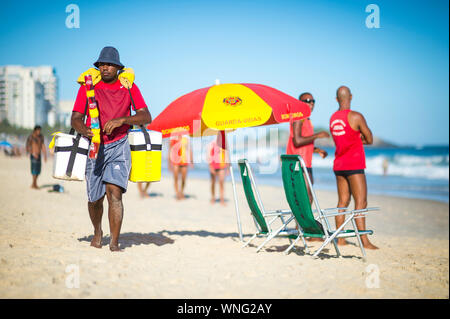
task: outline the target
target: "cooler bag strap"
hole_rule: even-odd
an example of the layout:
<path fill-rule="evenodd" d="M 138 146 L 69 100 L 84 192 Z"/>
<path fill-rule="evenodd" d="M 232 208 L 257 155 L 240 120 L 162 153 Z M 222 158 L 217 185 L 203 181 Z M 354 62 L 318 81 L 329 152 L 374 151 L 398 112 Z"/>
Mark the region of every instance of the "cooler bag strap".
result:
<path fill-rule="evenodd" d="M 71 177 L 74 164 L 77 153 L 85 154 L 84 153 L 84 152 L 78 150 L 79 148 L 79 143 L 81 138 L 81 134 L 77 133 L 76 137 L 72 146 L 66 148 L 71 151 L 69 158 L 68 165 L 66 171 L 66 176 Z M 86 98 L 86 104 L 84 112 L 83 119 L 85 119 L 88 105 L 88 101 Z M 75 131 L 73 127 L 71 127 L 69 134 L 72 135 L 76 132 Z M 64 149 L 57 147 L 56 146 L 55 151 L 61 151 Z"/>
<path fill-rule="evenodd" d="M 71 152 L 73 148 L 73 146 L 55 146 L 55 152 Z M 77 150 L 77 154 L 86 155 L 88 154 L 88 150 L 86 149 L 78 148 Z"/>
<path fill-rule="evenodd" d="M 132 152 L 133 151 L 138 150 L 145 150 L 150 151 L 152 146 L 151 145 L 151 141 L 150 136 L 147 131 L 144 127 L 143 125 L 140 125 L 141 130 L 144 136 L 145 142 L 145 148 L 141 148 L 131 147 Z M 128 90 L 130 97 L 132 106 L 135 112 L 136 112 L 136 108 L 135 105 L 131 92 L 130 88 L 128 88 Z"/>
<path fill-rule="evenodd" d="M 68 163 L 66 171 L 66 175 L 70 177 L 71 177 L 74 164 L 77 153 L 80 140 L 81 136 L 82 135 L 78 134 L 77 135 L 71 148 L 71 152 L 70 154 Z"/>

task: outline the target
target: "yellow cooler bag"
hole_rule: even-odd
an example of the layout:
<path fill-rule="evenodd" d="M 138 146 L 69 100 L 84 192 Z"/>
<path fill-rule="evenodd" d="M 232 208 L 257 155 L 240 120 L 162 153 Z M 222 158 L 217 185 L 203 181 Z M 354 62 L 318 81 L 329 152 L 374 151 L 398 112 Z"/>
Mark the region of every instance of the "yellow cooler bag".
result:
<path fill-rule="evenodd" d="M 129 131 L 128 138 L 131 150 L 131 170 L 129 180 L 133 182 L 151 182 L 160 181 L 161 177 L 162 146 L 162 133 L 160 132 L 147 130 L 142 127 L 141 129 L 133 129 Z"/>

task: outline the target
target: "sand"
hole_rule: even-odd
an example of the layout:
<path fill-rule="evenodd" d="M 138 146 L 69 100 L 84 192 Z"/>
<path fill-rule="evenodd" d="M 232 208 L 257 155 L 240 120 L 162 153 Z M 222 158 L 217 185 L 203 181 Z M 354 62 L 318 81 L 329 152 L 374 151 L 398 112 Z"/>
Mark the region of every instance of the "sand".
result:
<path fill-rule="evenodd" d="M 367 252 L 367 261 L 363 262 L 355 240 L 349 239 L 351 244 L 341 248 L 342 258 L 337 258 L 332 245 L 325 250 L 320 259 L 313 259 L 304 253 L 302 245 L 288 255 L 283 254 L 289 243 L 287 239 L 275 238 L 258 254 L 254 245 L 242 249 L 238 236 L 230 181 L 226 185 L 227 206 L 210 204 L 209 181 L 189 178 L 186 188 L 187 199 L 176 202 L 171 176 L 164 175 L 161 181 L 150 186 L 150 198 L 140 199 L 136 184 L 130 183 L 124 198 L 125 210 L 120 242 L 123 252 L 113 254 L 109 250 L 109 229 L 106 205 L 103 220 L 103 249 L 90 247 L 93 230 L 88 214 L 85 182 L 71 182 L 56 180 L 51 177 L 52 159 L 43 164 L 42 173 L 38 180 L 39 186 L 60 183 L 66 188 L 64 193 L 48 192 L 48 187 L 32 191 L 28 157 L 8 158 L 1 154 L 0 159 L 0 179 L 2 183 L 0 195 L 0 298 L 293 298 L 449 298 L 449 204 L 423 200 L 369 195 L 369 206 L 381 206 L 381 211 L 372 213 L 367 219 L 367 226 L 375 231 L 371 241 L 381 249 Z M 288 209 L 282 187 L 259 186 L 266 209 Z M 249 238 L 255 228 L 239 183 L 237 187 L 244 239 Z M 322 208 L 335 206 L 338 198 L 334 192 L 317 191 Z M 319 244 L 313 241 L 310 245 L 313 251 Z M 261 243 L 262 239 L 256 239 L 255 244 Z"/>

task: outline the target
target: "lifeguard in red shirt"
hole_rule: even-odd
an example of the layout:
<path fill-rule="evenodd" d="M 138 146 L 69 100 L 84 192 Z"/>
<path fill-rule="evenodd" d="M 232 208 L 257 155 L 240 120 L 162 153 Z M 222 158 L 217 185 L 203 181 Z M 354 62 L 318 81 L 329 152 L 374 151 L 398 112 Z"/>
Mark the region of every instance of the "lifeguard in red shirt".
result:
<path fill-rule="evenodd" d="M 367 185 L 364 170 L 366 168 L 365 155 L 363 144 L 372 144 L 373 140 L 372 133 L 368 126 L 364 117 L 361 113 L 350 110 L 351 105 L 352 95 L 348 87 L 342 86 L 338 88 L 336 98 L 339 104 L 339 110 L 334 113 L 330 119 L 330 131 L 336 146 L 335 156 L 333 168 L 336 178 L 338 194 L 338 207 L 346 207 L 350 204 L 351 196 L 353 196 L 355 204 L 355 209 L 363 209 L 367 207 Z M 362 235 L 361 239 L 364 247 L 370 249 L 379 249 L 368 240 L 368 235 Z M 366 230 L 365 220 L 364 216 L 355 219 L 358 229 L 361 230 Z M 344 222 L 345 216 L 335 216 L 336 229 Z M 346 245 L 345 239 L 341 238 L 337 240 L 339 245 Z"/>
<path fill-rule="evenodd" d="M 207 160 L 209 164 L 209 168 L 211 180 L 211 202 L 213 205 L 216 201 L 215 194 L 215 188 L 216 176 L 219 180 L 220 203 L 224 206 L 226 205 L 224 197 L 224 183 L 226 175 L 226 170 L 229 166 L 229 159 L 226 144 L 224 130 L 217 133 L 217 138 L 210 143 L 208 147 L 207 154 Z"/>
<path fill-rule="evenodd" d="M 192 167 L 192 151 L 190 145 L 189 137 L 184 135 L 182 136 L 175 136 L 170 139 L 170 147 L 168 160 L 169 168 L 173 173 L 174 179 L 174 186 L 177 200 L 183 199 L 185 198 L 184 191 L 187 173 L 188 166 L 191 165 Z M 178 182 L 180 173 L 181 175 L 181 184 L 180 187 Z"/>
<path fill-rule="evenodd" d="M 330 136 L 327 132 L 323 131 L 314 134 L 314 128 L 310 119 L 308 118 L 303 120 L 294 121 L 290 123 L 290 133 L 285 154 L 300 155 L 305 162 L 306 166 L 311 182 L 314 183 L 312 167 L 312 161 L 313 153 L 318 153 L 323 159 L 329 154 L 324 150 L 314 146 L 314 141 L 319 138 L 329 138 Z M 315 101 L 311 93 L 306 92 L 299 95 L 299 100 L 308 104 L 312 112 L 315 106 Z M 310 200 L 312 203 L 312 197 L 310 193 L 309 186 L 307 186 Z"/>

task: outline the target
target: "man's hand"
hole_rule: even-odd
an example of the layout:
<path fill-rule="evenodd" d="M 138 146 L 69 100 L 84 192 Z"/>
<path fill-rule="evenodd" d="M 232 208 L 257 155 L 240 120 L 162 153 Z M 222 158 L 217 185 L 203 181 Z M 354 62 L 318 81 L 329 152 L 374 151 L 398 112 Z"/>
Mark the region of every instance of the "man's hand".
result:
<path fill-rule="evenodd" d="M 329 133 L 325 131 L 320 131 L 322 132 L 317 133 L 317 138 L 328 138 L 330 137 Z"/>
<path fill-rule="evenodd" d="M 367 144 L 367 141 L 364 135 L 361 133 L 360 136 L 361 139 L 363 144 Z"/>
<path fill-rule="evenodd" d="M 317 148 L 316 151 L 322 158 L 326 158 L 328 154 L 325 150 Z"/>
<path fill-rule="evenodd" d="M 83 120 L 84 114 L 77 112 L 72 112 L 71 122 L 71 126 L 79 133 L 84 136 L 88 138 L 92 138 L 94 135 L 90 128 L 89 128 L 84 124 Z"/>
<path fill-rule="evenodd" d="M 85 126 L 85 128 L 84 132 L 80 132 L 80 134 L 90 139 L 94 136 L 94 134 L 91 130 L 91 129 Z"/>
<path fill-rule="evenodd" d="M 121 126 L 125 123 L 125 119 L 123 118 L 117 118 L 109 121 L 105 124 L 103 131 L 104 131 L 106 135 L 110 135 L 114 129 Z"/>

